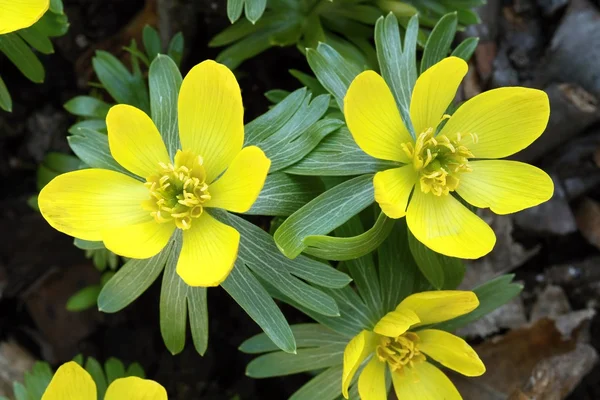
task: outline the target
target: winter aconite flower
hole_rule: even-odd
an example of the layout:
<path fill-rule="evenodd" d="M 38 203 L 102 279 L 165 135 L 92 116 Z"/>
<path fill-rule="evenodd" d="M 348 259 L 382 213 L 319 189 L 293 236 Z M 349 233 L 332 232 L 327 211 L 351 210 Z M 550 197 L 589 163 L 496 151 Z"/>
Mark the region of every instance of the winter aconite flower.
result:
<path fill-rule="evenodd" d="M 178 101 L 179 134 L 182 147 L 171 160 L 159 132 L 150 118 L 139 109 L 126 105 L 113 106 L 107 116 L 108 140 L 113 159 L 139 179 L 111 170 L 87 169 L 67 173 L 54 178 L 39 194 L 39 207 L 46 220 L 56 229 L 69 235 L 86 240 L 103 242 L 108 249 L 122 256 L 141 259 L 152 257 L 164 248 L 177 228 L 183 231 L 183 242 L 177 266 L 178 275 L 190 286 L 216 286 L 226 279 L 236 259 L 240 236 L 236 230 L 213 217 L 206 209 L 219 208 L 235 212 L 246 212 L 251 208 L 264 184 L 271 163 L 262 150 L 254 146 L 242 148 L 244 140 L 243 109 L 240 89 L 234 75 L 227 67 L 210 60 L 195 66 L 183 80 Z"/>
<path fill-rule="evenodd" d="M 42 396 L 42 400 L 97 400 L 97 390 L 96 385 L 90 374 L 75 362 L 68 362 L 60 367 L 55 374 Z M 135 377 L 118 378 L 110 384 L 103 399 L 106 400 L 167 400 L 167 394 L 165 389 L 161 385 L 156 382 Z"/>
<path fill-rule="evenodd" d="M 48 9 L 50 0 L 0 0 L 0 34 L 6 34 L 21 29 L 29 27 L 39 20 Z"/>
<path fill-rule="evenodd" d="M 495 243 L 495 235 L 489 226 L 461 203 L 455 195 L 477 207 L 490 209 L 499 214 L 513 213 L 539 204 L 549 199 L 553 192 L 552 180 L 541 169 L 519 162 L 493 159 L 509 156 L 528 146 L 543 133 L 549 118 L 549 103 L 547 95 L 543 91 L 519 87 L 505 87 L 482 93 L 467 101 L 451 116 L 445 114 L 468 68 L 466 62 L 456 57 L 449 57 L 432 66 L 417 79 L 410 104 L 410 118 L 416 137 L 412 137 L 402 121 L 392 93 L 381 76 L 373 71 L 366 71 L 358 75 L 351 84 L 344 100 L 344 112 L 348 127 L 357 143 L 367 154 L 380 159 L 395 161 L 405 165 L 377 173 L 374 178 L 375 198 L 386 215 L 392 218 L 406 217 L 408 226 L 415 237 L 434 251 L 450 256 L 465 258 L 477 258 L 490 252 Z"/>
<path fill-rule="evenodd" d="M 404 299 L 395 310 L 388 313 L 379 321 L 372 332 L 364 330 L 352 339 L 345 348 L 342 381 L 342 393 L 348 399 L 348 387 L 361 364 L 370 357 L 358 378 L 358 390 L 362 400 L 387 400 L 387 391 L 385 382 L 386 368 L 390 371 L 394 388 L 398 399 L 407 400 L 457 400 L 462 398 L 456 388 L 442 371 L 427 361 L 431 358 L 442 365 L 467 376 L 481 376 L 485 371 L 485 367 L 473 349 L 462 339 L 447 332 L 434 329 L 417 329 L 421 326 L 449 320 L 472 311 L 478 306 L 479 302 L 475 294 L 468 291 L 434 291 L 414 294 Z"/>

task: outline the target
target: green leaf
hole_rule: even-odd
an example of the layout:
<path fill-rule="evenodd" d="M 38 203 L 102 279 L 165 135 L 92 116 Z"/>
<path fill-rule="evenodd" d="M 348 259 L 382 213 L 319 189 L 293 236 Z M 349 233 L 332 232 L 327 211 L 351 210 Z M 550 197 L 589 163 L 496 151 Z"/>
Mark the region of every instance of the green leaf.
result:
<path fill-rule="evenodd" d="M 102 241 L 90 241 L 77 238 L 75 238 L 74 241 L 74 245 L 78 248 L 84 250 L 94 250 L 105 249 L 105 247 Z"/>
<path fill-rule="evenodd" d="M 142 33 L 143 37 L 143 42 L 145 50 L 149 60 L 153 61 L 156 56 L 161 52 L 162 45 L 161 44 L 161 40 L 157 31 L 152 26 L 146 25 L 143 29 Z"/>
<path fill-rule="evenodd" d="M 100 311 L 108 313 L 115 313 L 125 308 L 145 292 L 158 277 L 162 271 L 173 248 L 172 243 L 169 243 L 163 250 L 153 257 L 148 259 L 131 259 L 125 263 L 107 283 L 102 289 L 98 297 L 98 307 Z"/>
<path fill-rule="evenodd" d="M 234 268 L 228 277 L 221 285 L 228 293 L 264 331 L 279 348 L 288 353 L 296 353 L 296 345 L 294 337 L 290 328 L 284 316 L 273 300 L 264 288 L 239 258 L 235 264 Z"/>
<path fill-rule="evenodd" d="M 175 63 L 178 67 L 181 65 L 181 61 L 183 56 L 184 46 L 184 38 L 182 32 L 177 32 L 179 33 L 175 34 L 168 45 L 167 54 Z"/>
<path fill-rule="evenodd" d="M 372 175 L 364 175 L 349 180 L 323 193 L 291 215 L 279 228 L 274 235 L 276 243 L 282 252 L 289 258 L 296 258 L 306 247 L 304 240 L 307 236 L 327 234 L 374 202 L 373 193 Z"/>
<path fill-rule="evenodd" d="M 270 216 L 288 216 L 300 208 L 322 192 L 322 186 L 318 180 L 314 178 L 289 175 L 282 172 L 268 174 L 263 188 L 251 209 L 244 214 Z"/>
<path fill-rule="evenodd" d="M 45 362 L 36 361 L 30 372 L 25 372 L 23 380 L 30 399 L 41 399 L 52 378 L 53 374 L 49 364 Z"/>
<path fill-rule="evenodd" d="M 107 169 L 123 173 L 133 177 L 139 179 L 128 171 L 115 161 L 110 152 L 107 135 L 100 133 L 88 128 L 79 128 L 75 134 L 67 138 L 69 145 L 75 154 L 84 162 L 92 168 L 98 168 Z"/>
<path fill-rule="evenodd" d="M 264 93 L 264 96 L 272 103 L 276 104 L 284 100 L 290 93 L 289 91 L 278 89 L 274 89 L 268 91 Z"/>
<path fill-rule="evenodd" d="M 145 379 L 145 373 L 143 368 L 139 363 L 135 362 L 131 364 L 130 364 L 126 372 L 126 376 L 133 376 Z"/>
<path fill-rule="evenodd" d="M 106 133 L 107 129 L 106 127 L 106 123 L 104 119 L 86 119 L 78 122 L 70 126 L 68 132 L 74 135 L 79 133 L 79 129 L 84 128 L 90 129 L 97 132 L 102 133 Z"/>
<path fill-rule="evenodd" d="M 209 335 L 208 320 L 207 297 L 207 288 L 201 287 L 188 287 L 187 297 L 191 331 L 193 342 L 196 350 L 200 355 L 204 355 L 208 346 L 208 339 Z"/>
<path fill-rule="evenodd" d="M 149 80 L 151 111 L 152 118 L 162 136 L 170 156 L 173 159 L 177 151 L 181 146 L 179 139 L 178 122 L 178 101 L 179 91 L 182 81 L 182 76 L 177 66 L 173 60 L 167 56 L 158 55 L 151 64 L 149 71 Z"/>
<path fill-rule="evenodd" d="M 337 365 L 329 368 L 317 375 L 295 392 L 288 400 L 312 400 L 316 399 L 323 400 L 334 400 L 339 398 L 341 390 L 340 384 L 342 377 L 343 365 Z"/>
<path fill-rule="evenodd" d="M 339 365 L 343 363 L 343 355 L 345 347 L 347 343 L 340 343 L 314 348 L 299 349 L 296 354 L 290 354 L 282 352 L 269 353 L 256 358 L 249 363 L 246 369 L 246 375 L 253 378 L 263 378 L 288 375 L 308 371 L 321 369 Z"/>
<path fill-rule="evenodd" d="M 68 31 L 69 25 L 67 16 L 63 14 L 51 13 L 45 13 L 39 21 L 35 25 L 41 32 L 47 36 L 52 37 L 56 37 L 64 35 Z"/>
<path fill-rule="evenodd" d="M 15 66 L 20 70 L 22 74 L 30 80 L 36 83 L 40 83 L 44 81 L 45 73 L 43 65 L 25 42 L 21 39 L 17 33 L 10 33 L 6 34 L 0 35 L 0 52 L 4 53 Z"/>
<path fill-rule="evenodd" d="M 350 63 L 345 59 L 332 47 L 324 43 L 320 43 L 316 50 L 312 49 L 307 49 L 306 54 L 309 65 L 324 88 L 328 90 L 335 98 L 338 104 L 339 108 L 343 110 L 343 100 L 349 86 L 352 81 L 361 71 L 354 64 Z"/>
<path fill-rule="evenodd" d="M 454 50 L 451 55 L 461 58 L 468 62 L 472 56 L 476 49 L 479 42 L 479 38 L 475 37 L 470 37 L 462 41 Z"/>
<path fill-rule="evenodd" d="M 240 17 L 242 13 L 244 5 L 244 0 L 227 0 L 227 12 L 228 18 L 232 24 L 237 21 Z"/>
<path fill-rule="evenodd" d="M 94 97 L 88 96 L 76 96 L 65 103 L 64 107 L 69 113 L 83 117 L 90 117 L 100 119 L 105 119 L 108 112 L 111 107 L 112 106 L 103 101 Z"/>
<path fill-rule="evenodd" d="M 49 8 L 51 12 L 59 14 L 63 14 L 64 10 L 62 0 L 50 0 L 50 3 Z"/>
<path fill-rule="evenodd" d="M 51 41 L 36 25 L 32 25 L 34 26 L 17 31 L 18 35 L 30 46 L 36 50 L 43 54 L 50 54 L 54 53 L 54 49 Z"/>
<path fill-rule="evenodd" d="M 456 33 L 457 25 L 458 24 L 456 11 L 445 15 L 438 21 L 428 38 L 423 53 L 420 70 L 421 74 L 429 68 L 440 61 L 448 55 L 453 40 Z"/>
<path fill-rule="evenodd" d="M 523 288 L 522 284 L 512 282 L 515 274 L 508 274 L 493 279 L 479 286 L 472 291 L 477 295 L 479 302 L 479 306 L 474 310 L 469 313 L 452 320 L 433 325 L 437 329 L 449 331 L 454 331 L 485 316 L 501 306 L 507 303 L 519 294 Z"/>
<path fill-rule="evenodd" d="M 180 353 L 185 346 L 187 317 L 187 294 L 189 286 L 182 280 L 176 272 L 176 269 L 182 242 L 181 234 L 178 229 L 172 247 L 168 253 L 165 270 L 163 276 L 160 299 L 160 328 L 164 343 L 169 351 L 174 355 Z"/>
<path fill-rule="evenodd" d="M 15 398 L 15 400 L 29 400 L 29 395 L 24 385 L 19 382 L 15 381 L 14 383 L 13 381 L 13 391 Z"/>
<path fill-rule="evenodd" d="M 268 49 L 274 45 L 271 41 L 272 32 L 268 31 L 261 31 L 246 37 L 222 51 L 217 56 L 216 61 L 224 64 L 231 69 L 236 69 L 242 62 L 259 54 Z"/>
<path fill-rule="evenodd" d="M 86 361 L 85 366 L 85 370 L 90 374 L 96 385 L 97 395 L 97 399 L 103 399 L 107 389 L 107 384 L 106 377 L 104 371 L 102 367 L 98 361 L 92 357 L 89 357 Z"/>
<path fill-rule="evenodd" d="M 304 324 L 297 324 L 291 326 L 298 348 L 326 346 L 332 344 L 347 344 L 347 338 L 332 330 L 319 324 L 313 323 L 306 323 Z M 248 354 L 256 354 L 280 350 L 265 333 L 261 333 L 246 340 L 240 345 L 239 350 Z"/>
<path fill-rule="evenodd" d="M 272 22 L 271 18 L 265 17 L 258 24 L 253 24 L 247 20 L 241 20 L 234 24 L 228 27 L 210 40 L 209 47 L 221 47 L 235 42 L 258 31 L 266 26 L 270 25 Z"/>
<path fill-rule="evenodd" d="M 97 302 L 98 296 L 101 289 L 101 285 L 91 285 L 93 286 L 88 286 L 80 290 L 71 296 L 67 301 L 66 308 L 68 311 L 75 312 L 86 310 L 92 308 Z"/>
<path fill-rule="evenodd" d="M 394 224 L 394 220 L 386 217 L 384 213 L 381 213 L 373 227 L 367 231 L 352 237 L 336 237 L 320 235 L 307 236 L 304 240 L 304 244 L 308 247 L 303 250 L 307 254 L 324 259 L 340 261 L 355 259 L 372 252 L 384 241 L 392 229 Z"/>
<path fill-rule="evenodd" d="M 391 12 L 385 18 L 381 17 L 377 22 L 375 28 L 375 39 L 377 56 L 383 77 L 393 94 L 405 125 L 415 138 L 414 130 L 410 117 L 410 101 L 417 76 L 416 61 L 416 44 L 418 32 L 418 19 L 416 15 L 411 18 L 407 26 L 403 47 L 401 42 L 398 21 Z"/>
<path fill-rule="evenodd" d="M 318 95 L 327 93 L 326 89 L 324 88 L 316 78 L 301 71 L 293 69 L 289 70 L 290 74 L 296 78 L 300 83 L 308 88 L 313 95 Z"/>
<path fill-rule="evenodd" d="M 307 155 L 299 162 L 285 169 L 284 172 L 291 174 L 317 176 L 352 176 L 378 172 L 377 171 L 398 167 L 397 163 L 377 159 L 368 155 L 361 149 L 358 146 L 352 137 L 348 129 L 344 126 L 326 137 L 318 144 L 316 148 Z"/>
<path fill-rule="evenodd" d="M 246 18 L 253 23 L 255 23 L 260 19 L 264 12 L 267 4 L 267 0 L 245 0 L 245 12 Z M 229 6 L 228 8 L 228 15 L 229 13 Z"/>
<path fill-rule="evenodd" d="M 12 100 L 9 92 L 2 78 L 0 76 L 0 108 L 1 108 L 6 111 L 11 112 L 12 110 Z"/>
<path fill-rule="evenodd" d="M 110 386 L 111 383 L 117 379 L 122 378 L 126 376 L 125 367 L 121 361 L 113 357 L 111 357 L 106 361 L 104 366 L 107 379 L 107 384 Z"/>

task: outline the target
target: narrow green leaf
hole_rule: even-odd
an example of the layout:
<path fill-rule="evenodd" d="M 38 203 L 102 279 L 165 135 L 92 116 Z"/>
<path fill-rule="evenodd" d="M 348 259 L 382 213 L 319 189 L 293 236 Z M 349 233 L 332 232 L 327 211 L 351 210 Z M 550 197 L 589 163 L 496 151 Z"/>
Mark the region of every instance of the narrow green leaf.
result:
<path fill-rule="evenodd" d="M 173 247 L 168 253 L 165 270 L 163 276 L 160 299 L 160 328 L 164 343 L 169 351 L 174 355 L 180 353 L 183 349 L 185 345 L 187 317 L 187 302 L 186 298 L 189 287 L 179 276 L 176 272 L 176 267 L 180 252 L 182 239 L 179 231 L 173 239 L 174 241 Z"/>
<path fill-rule="evenodd" d="M 24 376 L 24 384 L 29 394 L 30 399 L 41 399 L 53 376 L 53 372 L 48 363 L 44 362 L 36 361 L 30 372 L 26 372 Z"/>
<path fill-rule="evenodd" d="M 304 324 L 297 324 L 291 326 L 298 348 L 326 346 L 332 344 L 347 344 L 347 338 L 332 330 L 319 324 L 313 323 L 306 323 Z M 280 350 L 266 334 L 262 333 L 249 338 L 240 345 L 239 350 L 248 354 L 257 354 Z"/>
<path fill-rule="evenodd" d="M 289 70 L 290 74 L 296 78 L 300 83 L 308 88 L 312 94 L 316 96 L 322 94 L 326 94 L 327 92 L 326 90 L 316 78 L 301 71 L 293 69 Z"/>
<path fill-rule="evenodd" d="M 374 201 L 373 192 L 372 175 L 364 175 L 349 180 L 335 187 L 320 195 L 290 216 L 279 228 L 274 235 L 276 243 L 282 252 L 289 258 L 296 258 L 306 247 L 304 240 L 307 236 L 327 234 L 361 211 Z"/>
<path fill-rule="evenodd" d="M 181 65 L 181 61 L 183 56 L 184 48 L 184 38 L 182 32 L 177 32 L 173 37 L 168 45 L 167 54 L 175 63 L 178 67 Z"/>
<path fill-rule="evenodd" d="M 221 285 L 229 294 L 264 331 L 279 348 L 288 353 L 296 353 L 296 344 L 291 330 L 284 316 L 273 300 L 264 288 L 239 258 L 235 264 L 234 268 L 228 277 Z"/>
<path fill-rule="evenodd" d="M 182 76 L 175 62 L 169 56 L 158 55 L 151 64 L 149 71 L 149 80 L 151 111 L 152 118 L 162 136 L 170 156 L 173 159 L 177 150 L 182 147 L 179 140 L 178 121 L 178 99 L 179 91 L 182 81 Z"/>
<path fill-rule="evenodd" d="M 115 313 L 125 308 L 145 292 L 158 277 L 162 271 L 173 248 L 172 243 L 169 243 L 163 250 L 153 257 L 148 259 L 131 259 L 125 263 L 107 283 L 102 289 L 98 297 L 98 307 L 100 311 L 108 313 Z"/>
<path fill-rule="evenodd" d="M 71 114 L 83 117 L 90 117 L 100 119 L 105 119 L 108 112 L 111 107 L 111 105 L 97 98 L 89 96 L 76 96 L 65 103 L 64 108 Z"/>
<path fill-rule="evenodd" d="M 323 400 L 334 400 L 339 398 L 341 390 L 340 383 L 342 379 L 343 365 L 337 365 L 329 368 L 317 375 L 295 392 L 288 400 L 312 400 L 316 399 Z"/>
<path fill-rule="evenodd" d="M 108 386 L 115 380 L 126 376 L 124 364 L 119 360 L 111 356 L 105 363 L 104 367 L 107 379 Z"/>
<path fill-rule="evenodd" d="M 3 79 L 0 76 L 0 108 L 1 108 L 6 111 L 11 112 L 12 112 L 12 99 Z"/>
<path fill-rule="evenodd" d="M 75 238 L 74 241 L 74 245 L 78 248 L 84 250 L 92 250 L 105 249 L 105 247 L 102 241 L 89 241 L 77 238 Z"/>
<path fill-rule="evenodd" d="M 261 31 L 252 34 L 242 39 L 224 50 L 217 55 L 216 61 L 226 65 L 233 70 L 237 68 L 242 62 L 259 54 L 273 46 L 271 39 L 272 32 L 268 31 Z"/>
<path fill-rule="evenodd" d="M 161 39 L 157 31 L 152 26 L 146 25 L 143 29 L 142 33 L 143 37 L 143 42 L 146 53 L 149 61 L 153 61 L 156 56 L 162 51 Z"/>
<path fill-rule="evenodd" d="M 240 17 L 242 13 L 244 5 L 244 0 L 227 0 L 227 12 L 228 18 L 232 24 L 236 22 Z"/>
<path fill-rule="evenodd" d="M 75 312 L 86 310 L 94 306 L 97 302 L 98 296 L 101 289 L 101 285 L 92 285 L 84 288 L 78 291 L 69 298 L 66 304 L 66 308 L 68 311 Z"/>
<path fill-rule="evenodd" d="M 264 95 L 271 103 L 276 104 L 284 100 L 290 93 L 289 91 L 278 89 L 274 89 L 268 91 L 264 93 Z"/>
<path fill-rule="evenodd" d="M 145 373 L 143 368 L 139 363 L 135 362 L 131 364 L 130 364 L 126 372 L 126 376 L 133 376 L 145 379 Z"/>
<path fill-rule="evenodd" d="M 102 367 L 98 361 L 92 357 L 88 357 L 85 363 L 85 370 L 90 374 L 96 385 L 97 397 L 99 399 L 103 399 L 107 388 L 107 382 L 106 377 L 104 371 Z"/>
<path fill-rule="evenodd" d="M 17 30 L 18 35 L 30 46 L 36 50 L 43 54 L 50 54 L 54 53 L 54 48 L 50 39 L 35 25 L 18 31 Z"/>
<path fill-rule="evenodd" d="M 264 12 L 267 4 L 267 0 L 245 0 L 245 15 L 252 23 L 256 23 L 260 19 Z M 228 9 L 229 12 L 229 6 Z"/>
<path fill-rule="evenodd" d="M 63 14 L 53 13 L 45 13 L 39 21 L 35 24 L 36 28 L 39 28 L 41 32 L 47 36 L 52 37 L 56 37 L 64 35 L 68 31 L 69 25 L 67 16 Z"/>
<path fill-rule="evenodd" d="M 453 12 L 445 15 L 440 19 L 430 34 L 426 43 L 423 53 L 420 70 L 421 74 L 448 55 L 452 42 L 456 33 L 457 25 L 457 13 Z"/>
<path fill-rule="evenodd" d="M 288 216 L 300 208 L 322 192 L 322 186 L 318 180 L 310 177 L 293 176 L 282 172 L 276 172 L 268 175 L 263 188 L 251 209 L 244 214 L 252 215 L 275 216 Z"/>
<path fill-rule="evenodd" d="M 479 42 L 479 38 L 475 37 L 470 37 L 462 41 L 454 50 L 451 55 L 461 58 L 468 62 L 472 56 L 476 49 Z"/>
<path fill-rule="evenodd" d="M 196 350 L 200 355 L 204 355 L 208 346 L 209 329 L 208 326 L 207 289 L 208 288 L 200 287 L 189 287 L 188 290 L 187 296 L 190 324 L 193 342 Z"/>
<path fill-rule="evenodd" d="M 353 321 L 363 329 L 372 329 L 379 320 L 380 317 L 371 312 L 371 311 L 365 302 L 349 285 L 339 290 L 327 290 L 325 291 L 335 299 L 339 306 L 341 315 Z"/>
<path fill-rule="evenodd" d="M 49 8 L 51 12 L 59 14 L 63 14 L 64 10 L 63 4 L 62 0 L 50 0 L 50 3 Z"/>
<path fill-rule="evenodd" d="M 126 174 L 137 178 L 115 161 L 110 152 L 107 135 L 97 132 L 87 128 L 80 128 L 76 134 L 67 138 L 69 145 L 75 154 L 84 162 L 92 168 L 99 168 L 112 170 Z"/>
<path fill-rule="evenodd" d="M 85 119 L 74 124 L 69 127 L 68 132 L 74 135 L 78 133 L 80 128 L 87 128 L 97 132 L 105 134 L 107 130 L 106 123 L 104 119 Z"/>
<path fill-rule="evenodd" d="M 15 400 L 29 400 L 29 395 L 26 388 L 22 383 L 16 381 L 14 382 L 13 383 L 13 393 L 15 397 Z"/>
<path fill-rule="evenodd" d="M 43 65 L 27 44 L 20 38 L 18 34 L 13 32 L 11 33 L 0 35 L 0 52 L 4 53 L 13 64 L 20 70 L 23 75 L 33 82 L 40 83 L 44 81 L 45 73 Z"/>
<path fill-rule="evenodd" d="M 290 354 L 282 352 L 269 353 L 256 358 L 247 365 L 246 371 L 246 375 L 253 378 L 263 378 L 288 375 L 308 371 L 321 369 L 339 365 L 343 363 L 343 355 L 346 343 L 339 343 L 316 348 L 311 348 L 299 349 L 296 354 Z"/>
<path fill-rule="evenodd" d="M 243 38 L 252 34 L 265 27 L 271 21 L 266 21 L 269 17 L 265 17 L 258 24 L 253 24 L 249 21 L 245 19 L 238 22 L 228 27 L 212 38 L 208 45 L 210 47 L 221 47 L 235 42 Z"/>
<path fill-rule="evenodd" d="M 373 227 L 367 231 L 352 237 L 336 237 L 320 235 L 307 236 L 304 240 L 304 244 L 308 247 L 303 250 L 307 254 L 318 257 L 323 259 L 341 261 L 355 259 L 372 252 L 384 241 L 392 229 L 394 224 L 394 220 L 386 217 L 382 212 Z"/>

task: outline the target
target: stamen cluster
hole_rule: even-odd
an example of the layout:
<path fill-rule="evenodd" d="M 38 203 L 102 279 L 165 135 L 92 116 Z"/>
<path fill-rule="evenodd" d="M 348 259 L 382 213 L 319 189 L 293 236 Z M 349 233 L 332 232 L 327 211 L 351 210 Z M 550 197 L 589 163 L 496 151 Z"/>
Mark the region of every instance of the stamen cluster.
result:
<path fill-rule="evenodd" d="M 408 332 L 395 338 L 380 336 L 379 343 L 376 349 L 376 356 L 383 362 L 387 362 L 392 371 L 396 371 L 401 369 L 406 365 L 412 366 L 413 363 L 425 361 L 426 359 L 425 355 L 420 352 L 418 348 L 418 343 L 419 339 L 416 333 Z"/>

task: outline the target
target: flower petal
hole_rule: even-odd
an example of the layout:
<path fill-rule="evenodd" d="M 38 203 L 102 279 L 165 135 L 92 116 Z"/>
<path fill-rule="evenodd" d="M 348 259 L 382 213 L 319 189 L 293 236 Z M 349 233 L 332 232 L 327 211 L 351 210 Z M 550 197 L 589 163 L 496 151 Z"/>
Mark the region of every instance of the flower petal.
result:
<path fill-rule="evenodd" d="M 415 363 L 413 367 L 406 367 L 401 370 L 392 373 L 392 380 L 396 395 L 398 399 L 407 400 L 462 400 L 462 398 L 453 384 L 441 370 L 427 362 Z"/>
<path fill-rule="evenodd" d="M 412 165 L 406 165 L 402 167 L 387 170 L 376 173 L 373 183 L 374 185 L 374 193 L 375 199 L 380 206 L 382 210 L 388 217 L 397 219 L 405 216 L 408 202 L 410 194 L 417 180 L 417 175 Z"/>
<path fill-rule="evenodd" d="M 234 212 L 242 213 L 247 211 L 252 207 L 264 185 L 266 177 L 270 167 L 270 161 L 261 149 L 255 146 L 250 146 L 242 149 L 222 176 L 208 188 L 211 198 L 203 206 L 210 207 L 222 208 Z"/>
<path fill-rule="evenodd" d="M 42 189 L 39 195 L 38 202 L 41 213 L 51 226 L 65 234 L 86 240 L 97 241 L 103 240 L 102 232 L 106 230 L 123 227 L 129 225 L 147 222 L 152 219 L 150 213 L 142 208 L 141 203 L 149 198 L 148 189 L 139 181 L 118 172 L 100 169 L 84 169 L 63 174 L 58 176 Z"/>
<path fill-rule="evenodd" d="M 386 363 L 380 361 L 375 355 L 367 364 L 361 373 L 358 380 L 358 390 L 361 400 L 387 400 L 387 388 L 385 382 L 385 371 Z"/>
<path fill-rule="evenodd" d="M 551 198 L 554 190 L 552 179 L 542 170 L 531 165 L 515 161 L 499 160 L 482 160 L 470 162 L 473 172 L 462 174 L 460 178 L 460 183 L 456 191 L 464 200 L 479 208 L 489 208 L 497 214 L 508 214 L 541 204 Z"/>
<path fill-rule="evenodd" d="M 466 314 L 477 308 L 479 304 L 476 294 L 470 291 L 449 290 L 447 291 L 431 291 L 416 293 L 405 298 L 398 306 L 395 310 L 412 310 L 418 317 L 420 321 L 417 325 L 422 325 L 441 322 Z"/>
<path fill-rule="evenodd" d="M 95 400 L 97 396 L 96 386 L 91 376 L 77 363 L 72 361 L 64 364 L 57 370 L 42 397 L 42 400 L 55 400 L 76 399 Z"/>
<path fill-rule="evenodd" d="M 233 267 L 237 257 L 240 235 L 237 230 L 215 219 L 205 211 L 201 217 L 193 220 L 191 228 L 183 232 L 183 244 L 176 269 L 179 276 L 190 286 L 217 286 L 226 279 Z"/>
<path fill-rule="evenodd" d="M 39 20 L 49 8 L 49 0 L 0 0 L 0 34 L 6 34 L 21 29 L 29 27 Z"/>
<path fill-rule="evenodd" d="M 480 218 L 469 210 L 451 195 L 436 196 L 430 193 L 425 194 L 420 190 L 414 190 L 408 208 L 406 217 L 409 229 L 416 238 L 432 250 L 448 256 L 470 259 L 479 258 L 491 251 L 495 243 L 495 235 L 491 228 Z"/>
<path fill-rule="evenodd" d="M 133 106 L 121 104 L 112 107 L 109 111 L 106 120 L 110 150 L 112 155 L 117 162 L 132 173 L 144 178 L 157 174 L 160 168 L 159 163 L 169 163 L 170 159 L 161 135 L 151 119 L 145 112 Z"/>
<path fill-rule="evenodd" d="M 410 115 L 413 126 L 417 135 L 431 128 L 435 129 L 441 121 L 443 116 L 454 98 L 461 82 L 468 70 L 468 66 L 465 61 L 457 57 L 447 57 L 429 68 L 417 79 L 412 95 L 410 107 Z"/>
<path fill-rule="evenodd" d="M 350 85 L 344 99 L 344 113 L 348 127 L 355 141 L 364 152 L 376 158 L 402 162 L 406 163 L 410 161 L 407 156 L 401 148 L 401 144 L 412 141 L 411 137 L 403 123 L 391 91 L 382 77 L 374 71 L 364 71 L 355 78 Z"/>
<path fill-rule="evenodd" d="M 463 104 L 448 121 L 440 133 L 452 138 L 456 138 L 456 133 L 460 132 L 463 138 L 463 142 L 476 158 L 502 158 L 513 154 L 523 149 L 529 145 L 542 134 L 548 122 L 550 110 L 548 97 L 546 93 L 540 90 L 520 87 L 504 87 L 481 93 Z M 466 144 L 465 140 L 471 134 L 477 135 L 477 142 Z"/>
<path fill-rule="evenodd" d="M 486 372 L 485 366 L 475 351 L 462 338 L 441 330 L 429 329 L 416 332 L 420 340 L 417 347 L 423 352 L 445 366 L 469 377 L 479 376 Z"/>
<path fill-rule="evenodd" d="M 374 332 L 381 335 L 394 338 L 403 334 L 412 326 L 417 324 L 421 321 L 418 315 L 413 310 L 406 308 L 402 308 L 387 313 L 384 317 L 379 320 L 374 329 Z"/>
<path fill-rule="evenodd" d="M 207 182 L 210 183 L 224 171 L 231 163 L 242 147 L 244 139 L 243 110 L 241 91 L 234 75 L 227 67 L 208 59 L 192 68 L 183 81 L 179 94 L 178 105 L 180 138 L 183 150 L 189 150 L 203 157 L 207 175 Z"/>
<path fill-rule="evenodd" d="M 143 379 L 136 377 L 127 377 L 123 378 L 117 379 L 111 383 L 107 390 L 104 400 L 168 400 L 166 391 L 164 387 L 155 381 Z"/>
<path fill-rule="evenodd" d="M 364 329 L 350 341 L 346 347 L 344 352 L 344 356 L 342 380 L 342 394 L 347 400 L 349 396 L 348 391 L 349 386 L 356 372 L 361 364 L 368 356 L 374 352 L 377 342 L 377 335 Z"/>
<path fill-rule="evenodd" d="M 107 249 L 122 256 L 139 259 L 149 258 L 159 253 L 165 247 L 172 235 L 175 229 L 175 225 L 171 222 L 165 223 L 158 223 L 153 219 L 147 222 L 107 230 L 102 232 L 103 241 Z"/>

